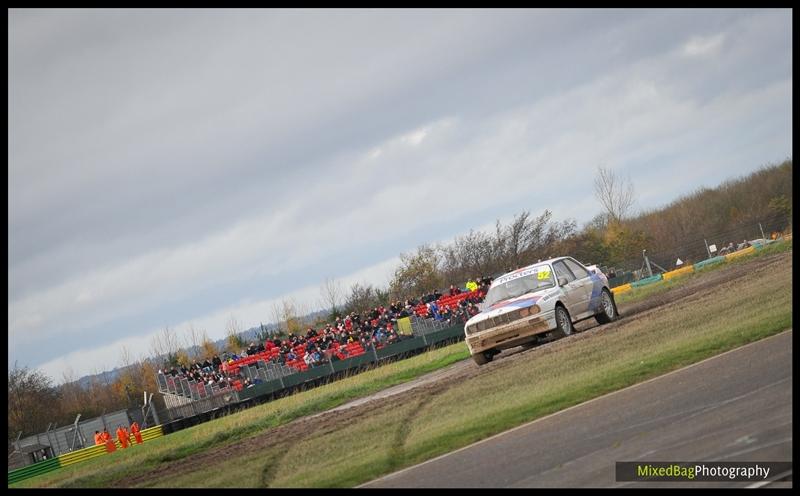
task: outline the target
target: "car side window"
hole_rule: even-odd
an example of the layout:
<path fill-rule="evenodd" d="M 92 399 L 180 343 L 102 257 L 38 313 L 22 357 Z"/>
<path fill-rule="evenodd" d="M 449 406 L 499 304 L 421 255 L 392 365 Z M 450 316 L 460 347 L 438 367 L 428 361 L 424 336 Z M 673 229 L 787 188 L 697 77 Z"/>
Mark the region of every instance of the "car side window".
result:
<path fill-rule="evenodd" d="M 557 279 L 565 278 L 568 284 L 569 283 L 575 280 L 575 277 L 566 266 L 563 261 L 558 261 L 553 264 L 553 266 Z"/>
<path fill-rule="evenodd" d="M 574 261 L 569 259 L 565 259 L 566 264 L 568 267 L 576 277 L 577 279 L 581 279 L 585 278 L 589 276 L 588 272 L 582 267 Z"/>

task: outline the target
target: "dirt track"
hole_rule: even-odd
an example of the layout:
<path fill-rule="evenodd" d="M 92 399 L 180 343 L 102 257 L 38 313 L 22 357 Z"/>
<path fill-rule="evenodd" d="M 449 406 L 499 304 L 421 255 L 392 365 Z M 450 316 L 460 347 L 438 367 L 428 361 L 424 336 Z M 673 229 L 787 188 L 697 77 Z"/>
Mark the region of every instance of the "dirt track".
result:
<path fill-rule="evenodd" d="M 492 362 L 479 368 L 470 360 L 463 361 L 408 382 L 351 402 L 326 412 L 302 418 L 230 445 L 211 449 L 199 454 L 161 465 L 157 469 L 126 479 L 123 484 L 131 486 L 153 483 L 165 476 L 173 478 L 182 474 L 196 472 L 206 466 L 215 466 L 223 459 L 229 459 L 287 445 L 313 434 L 332 431 L 359 418 L 391 407 L 396 404 L 422 400 L 438 393 L 467 378 L 500 368 L 505 368 L 519 360 L 528 360 L 534 354 L 555 352 L 574 340 L 591 339 L 596 332 L 612 332 L 628 324 L 633 318 L 645 319 L 654 312 L 668 312 L 670 306 L 683 299 L 710 296 L 716 291 L 728 289 L 735 290 L 736 281 L 762 271 L 773 270 L 791 270 L 791 253 L 782 253 L 753 259 L 747 263 L 730 265 L 708 273 L 684 285 L 650 297 L 644 301 L 619 306 L 621 318 L 610 324 L 599 326 L 591 319 L 575 326 L 578 332 L 567 338 L 549 342 L 528 350 L 518 348 L 504 352 Z M 262 478 L 262 486 L 269 486 L 271 474 L 267 471 Z M 267 465 L 275 466 L 279 463 L 277 458 Z M 271 451 L 285 454 L 286 450 L 276 449 Z"/>

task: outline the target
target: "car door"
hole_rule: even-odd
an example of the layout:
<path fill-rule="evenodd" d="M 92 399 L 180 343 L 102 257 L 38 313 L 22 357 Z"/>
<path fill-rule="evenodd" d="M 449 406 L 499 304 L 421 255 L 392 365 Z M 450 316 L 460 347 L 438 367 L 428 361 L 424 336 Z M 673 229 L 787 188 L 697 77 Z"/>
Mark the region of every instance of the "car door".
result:
<path fill-rule="evenodd" d="M 565 259 L 564 262 L 576 278 L 575 284 L 580 288 L 579 291 L 581 295 L 580 310 L 582 314 L 591 310 L 591 299 L 594 286 L 594 280 L 590 277 L 590 273 L 582 265 L 571 259 Z"/>
<path fill-rule="evenodd" d="M 560 286 L 564 292 L 565 303 L 572 319 L 576 320 L 580 314 L 586 311 L 586 309 L 581 309 L 582 291 L 580 284 L 577 282 L 575 277 L 565 264 L 562 259 L 552 264 L 556 277 L 556 281 L 566 280 L 566 284 Z"/>

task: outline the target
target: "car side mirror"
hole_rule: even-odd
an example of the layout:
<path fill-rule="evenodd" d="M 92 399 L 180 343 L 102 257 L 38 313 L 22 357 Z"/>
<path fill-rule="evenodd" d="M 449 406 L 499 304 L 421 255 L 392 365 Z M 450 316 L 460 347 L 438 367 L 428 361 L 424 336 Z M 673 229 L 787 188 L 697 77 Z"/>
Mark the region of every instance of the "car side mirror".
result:
<path fill-rule="evenodd" d="M 568 282 L 566 278 L 564 277 L 560 277 L 559 276 L 558 281 L 559 286 L 565 286 Z"/>

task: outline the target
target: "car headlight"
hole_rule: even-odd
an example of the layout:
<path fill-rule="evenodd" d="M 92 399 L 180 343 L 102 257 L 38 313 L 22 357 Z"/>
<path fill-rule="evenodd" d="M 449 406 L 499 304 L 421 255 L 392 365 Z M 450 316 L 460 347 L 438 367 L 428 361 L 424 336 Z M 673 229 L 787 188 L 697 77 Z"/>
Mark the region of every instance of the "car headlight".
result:
<path fill-rule="evenodd" d="M 525 317 L 527 316 L 536 314 L 540 312 L 540 307 L 537 306 L 539 305 L 532 305 L 534 306 L 524 308 L 519 311 L 519 316 L 521 317 Z"/>

